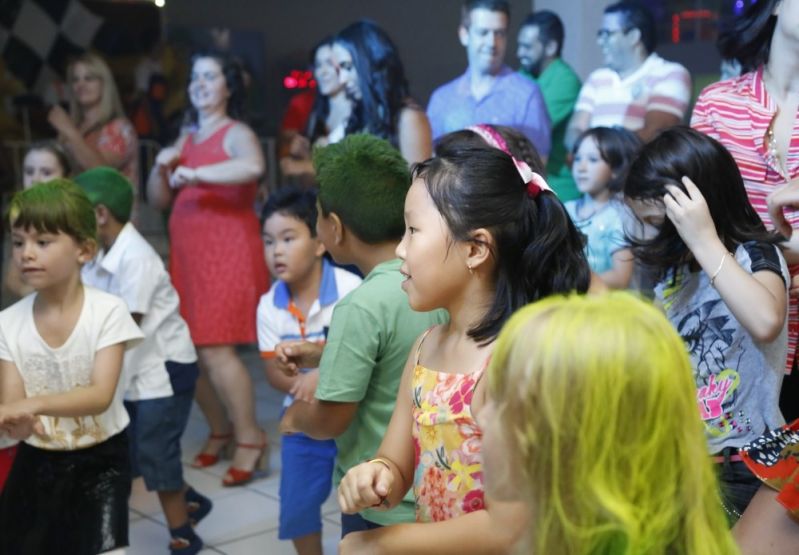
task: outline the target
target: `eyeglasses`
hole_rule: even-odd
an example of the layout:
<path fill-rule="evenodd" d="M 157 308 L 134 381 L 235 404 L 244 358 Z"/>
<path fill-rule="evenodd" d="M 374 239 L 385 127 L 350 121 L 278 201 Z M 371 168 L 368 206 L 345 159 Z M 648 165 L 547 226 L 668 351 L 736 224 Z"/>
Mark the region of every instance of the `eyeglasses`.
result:
<path fill-rule="evenodd" d="M 613 30 L 605 29 L 599 29 L 597 32 L 597 40 L 603 41 L 608 39 L 612 36 L 619 33 L 625 34 L 632 29 L 626 28 L 628 29 L 617 29 Z"/>

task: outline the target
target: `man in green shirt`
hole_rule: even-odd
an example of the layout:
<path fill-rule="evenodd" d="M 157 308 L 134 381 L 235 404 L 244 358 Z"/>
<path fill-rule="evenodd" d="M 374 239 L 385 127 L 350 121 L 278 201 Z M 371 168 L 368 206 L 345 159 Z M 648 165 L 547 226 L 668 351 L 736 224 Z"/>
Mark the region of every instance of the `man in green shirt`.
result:
<path fill-rule="evenodd" d="M 543 10 L 531 14 L 523 22 L 518 35 L 518 45 L 517 54 L 520 64 L 520 73 L 534 80 L 539 85 L 551 122 L 551 150 L 547 163 L 547 180 L 562 202 L 579 197 L 579 194 L 567 163 L 567 152 L 564 144 L 565 132 L 581 88 L 580 79 L 571 67 L 564 62 L 560 56 L 564 40 L 564 29 L 562 21 L 554 12 Z"/>
<path fill-rule="evenodd" d="M 319 379 L 315 395 L 317 403 L 294 402 L 287 410 L 281 423 L 282 433 L 302 432 L 315 439 L 335 438 L 338 451 L 334 474 L 335 486 L 350 468 L 374 456 L 385 434 L 398 394 L 412 395 L 410 391 L 397 392 L 405 361 L 416 338 L 428 328 L 446 321 L 446 312 L 420 313 L 412 310 L 401 287 L 400 260 L 396 258 L 395 250 L 404 233 L 404 199 L 411 182 L 408 167 L 401 154 L 386 141 L 366 134 L 349 136 L 340 142 L 314 151 L 314 164 L 319 184 L 317 234 L 338 264 L 354 264 L 366 276 L 363 283 L 336 304 L 324 349 L 310 342 L 294 342 L 277 345 L 275 361 L 290 372 L 303 367 L 319 367 Z M 366 510 L 358 515 L 342 515 L 342 535 L 384 525 L 415 521 L 414 495 L 409 491 L 402 504 L 389 511 Z"/>

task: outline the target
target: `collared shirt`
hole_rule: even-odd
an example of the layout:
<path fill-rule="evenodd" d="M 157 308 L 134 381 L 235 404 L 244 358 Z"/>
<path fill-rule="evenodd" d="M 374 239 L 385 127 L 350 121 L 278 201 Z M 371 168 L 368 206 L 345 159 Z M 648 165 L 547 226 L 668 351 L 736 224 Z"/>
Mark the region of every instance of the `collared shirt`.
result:
<path fill-rule="evenodd" d="M 427 114 L 430 121 L 434 140 L 447 133 L 463 129 L 470 126 L 483 123 L 487 124 L 504 125 L 515 128 L 528 137 L 541 155 L 548 156 L 550 149 L 550 123 L 543 97 L 537 84 L 504 66 L 495 77 L 490 90 L 484 97 L 478 100 L 471 94 L 471 79 L 469 71 L 452 81 L 440 87 L 433 92 L 427 110 Z"/>
<path fill-rule="evenodd" d="M 647 112 L 658 111 L 671 114 L 681 119 L 684 118 L 690 101 L 691 89 L 691 81 L 690 74 L 682 65 L 665 60 L 653 52 L 636 71 L 622 79 L 616 71 L 609 68 L 600 68 L 591 73 L 582 88 L 575 107 L 575 112 L 587 112 L 591 114 L 589 128 L 601 126 L 621 126 L 632 131 L 638 131 L 644 127 Z"/>
<path fill-rule="evenodd" d="M 771 153 L 766 140 L 767 131 L 777 111 L 776 101 L 768 94 L 763 78 L 763 66 L 739 77 L 715 83 L 705 88 L 698 97 L 691 120 L 692 127 L 719 141 L 732 155 L 743 178 L 748 198 L 753 207 L 768 228 L 774 227 L 768 213 L 767 196 L 778 188 L 799 177 L 799 116 L 795 117 L 785 167 L 788 175 L 783 175 L 780 166 Z M 789 352 L 785 370 L 790 374 L 795 356 L 799 334 L 799 303 L 792 296 L 789 308 Z M 799 225 L 799 210 L 785 209 L 786 218 L 793 228 Z M 793 265 L 789 269 L 792 276 L 799 275 L 799 265 Z"/>
<path fill-rule="evenodd" d="M 350 272 L 334 266 L 323 258 L 322 265 L 322 275 L 317 299 L 313 303 L 306 318 L 292 300 L 291 293 L 288 284 L 281 280 L 276 281 L 268 292 L 261 297 L 257 310 L 256 323 L 259 348 L 262 359 L 274 358 L 276 346 L 283 341 L 302 340 L 321 343 L 325 343 L 327 330 L 330 325 L 334 308 L 339 299 L 351 292 L 361 283 L 361 278 Z M 290 406 L 294 400 L 290 394 L 284 398 L 284 406 Z M 301 369 L 304 373 L 312 369 Z"/>
<path fill-rule="evenodd" d="M 143 315 L 140 325 L 146 340 L 125 355 L 124 369 L 128 385 L 125 399 L 133 401 L 166 397 L 174 394 L 172 382 L 165 365 L 166 361 L 182 363 L 191 363 L 198 360 L 187 325 L 179 313 L 179 299 L 161 258 L 130 222 L 126 223 L 109 250 L 100 252 L 94 260 L 84 266 L 82 276 L 84 283 L 118 296 L 124 300 L 130 313 Z"/>
<path fill-rule="evenodd" d="M 556 58 L 542 72 L 537 79 L 527 72 L 519 72 L 537 83 L 546 105 L 551 124 L 551 148 L 546 167 L 547 171 L 547 181 L 554 190 L 562 202 L 578 198 L 580 194 L 577 189 L 569 167 L 566 163 L 567 153 L 564 142 L 567 127 L 581 88 L 581 82 L 574 70 L 560 58 Z"/>

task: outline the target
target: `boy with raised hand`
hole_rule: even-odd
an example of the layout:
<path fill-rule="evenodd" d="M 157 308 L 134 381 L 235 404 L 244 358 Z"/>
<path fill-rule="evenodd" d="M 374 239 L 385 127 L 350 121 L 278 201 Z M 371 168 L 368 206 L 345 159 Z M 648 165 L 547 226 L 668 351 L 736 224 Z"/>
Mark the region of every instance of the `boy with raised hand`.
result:
<path fill-rule="evenodd" d="M 291 406 L 295 401 L 313 402 L 319 370 L 304 367 L 297 375 L 287 376 L 275 363 L 275 348 L 283 341 L 308 341 L 319 345 L 324 344 L 334 307 L 339 300 L 361 284 L 361 279 L 352 273 L 334 266 L 324 258 L 325 248 L 316 233 L 316 192 L 283 186 L 270 196 L 262 211 L 261 226 L 266 261 L 271 274 L 276 279 L 269 292 L 262 296 L 257 309 L 257 325 L 259 348 L 264 359 L 267 379 L 273 387 L 286 393 L 284 408 Z M 321 532 L 322 528 L 321 507 L 330 493 L 336 448 L 333 439 L 319 440 L 299 433 L 282 437 L 281 456 L 279 540 L 291 539 L 299 555 L 322 555 Z"/>
<path fill-rule="evenodd" d="M 387 141 L 368 134 L 356 134 L 314 152 L 314 164 L 319 184 L 317 234 L 335 261 L 340 264 L 353 264 L 366 276 L 362 284 L 339 302 L 334 311 L 324 350 L 310 342 L 290 342 L 278 345 L 276 363 L 289 374 L 301 367 L 320 367 L 315 403 L 295 402 L 286 412 L 281 423 L 283 433 L 301 432 L 318 439 L 335 438 L 338 450 L 334 475 L 336 486 L 349 468 L 372 457 L 378 448 L 392 414 L 403 368 L 414 341 L 426 329 L 447 320 L 444 312 L 418 313 L 412 310 L 401 287 L 400 260 L 396 258 L 395 250 L 404 233 L 404 202 L 411 180 L 406 161 Z M 411 493 L 400 505 L 389 511 L 366 510 L 357 515 L 342 515 L 342 535 L 415 519 L 414 501 Z"/>
<path fill-rule="evenodd" d="M 126 353 L 122 368 L 127 384 L 125 405 L 130 416 L 129 434 L 134 475 L 141 474 L 148 490 L 157 492 L 171 534 L 170 551 L 173 555 L 194 555 L 202 549 L 203 543 L 192 527 L 210 512 L 213 503 L 183 482 L 180 439 L 186 427 L 198 374 L 197 358 L 187 325 L 179 315 L 179 299 L 159 255 L 129 221 L 133 204 L 133 189 L 129 181 L 116 169 L 100 166 L 79 175 L 73 179 L 86 193 L 95 208 L 100 251 L 95 259 L 83 267 L 82 276 L 84 283 L 121 297 L 145 336 L 144 341 Z"/>

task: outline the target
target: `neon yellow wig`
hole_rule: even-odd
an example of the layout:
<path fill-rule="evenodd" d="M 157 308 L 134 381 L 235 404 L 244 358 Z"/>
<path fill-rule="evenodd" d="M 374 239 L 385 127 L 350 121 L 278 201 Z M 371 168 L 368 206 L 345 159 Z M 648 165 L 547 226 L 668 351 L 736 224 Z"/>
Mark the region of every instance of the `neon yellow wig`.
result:
<path fill-rule="evenodd" d="M 596 297 L 553 297 L 521 309 L 509 321 L 498 338 L 489 372 L 489 388 L 508 447 L 510 463 L 523 483 L 518 484 L 534 515 L 526 542 L 535 554 L 606 555 L 681 554 L 722 555 L 739 553 L 728 530 L 695 399 L 695 386 L 684 344 L 665 317 L 650 304 L 627 293 L 612 293 Z"/>

